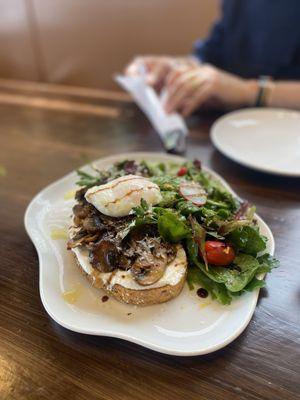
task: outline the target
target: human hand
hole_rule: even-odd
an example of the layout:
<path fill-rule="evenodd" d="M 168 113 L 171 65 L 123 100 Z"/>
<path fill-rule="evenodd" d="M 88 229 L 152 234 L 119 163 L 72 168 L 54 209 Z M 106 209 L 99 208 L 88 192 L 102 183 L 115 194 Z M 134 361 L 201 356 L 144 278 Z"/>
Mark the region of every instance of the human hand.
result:
<path fill-rule="evenodd" d="M 152 86 L 159 91 L 164 85 L 168 75 L 175 68 L 179 66 L 191 67 L 192 66 L 198 65 L 198 62 L 188 57 L 182 57 L 160 56 L 138 56 L 133 59 L 127 66 L 125 69 L 125 74 L 130 76 L 134 76 L 139 74 L 140 65 L 143 65 L 145 67 L 147 75 L 147 83 Z"/>
<path fill-rule="evenodd" d="M 188 116 L 199 107 L 204 106 L 211 106 L 215 108 L 233 108 L 241 106 L 249 106 L 254 104 L 258 88 L 256 80 L 246 80 L 218 69 L 208 64 L 203 65 L 189 66 L 181 66 L 175 69 L 170 72 L 166 81 L 166 85 L 167 95 L 164 107 L 167 113 L 178 112 L 184 116 Z"/>

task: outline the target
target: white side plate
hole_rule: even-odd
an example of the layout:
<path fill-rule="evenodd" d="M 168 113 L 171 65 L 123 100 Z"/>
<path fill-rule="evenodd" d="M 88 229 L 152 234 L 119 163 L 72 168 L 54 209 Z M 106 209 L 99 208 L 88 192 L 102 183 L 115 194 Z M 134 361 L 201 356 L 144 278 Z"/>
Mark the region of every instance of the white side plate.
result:
<path fill-rule="evenodd" d="M 104 293 L 91 287 L 85 277 L 81 275 L 70 252 L 66 250 L 66 240 L 53 240 L 50 233 L 58 229 L 67 229 L 74 200 L 64 200 L 65 193 L 76 188 L 76 173 L 73 172 L 41 191 L 31 202 L 25 214 L 25 227 L 38 252 L 40 272 L 40 293 L 43 304 L 47 312 L 57 323 L 70 330 L 82 333 L 103 336 L 109 336 L 124 339 L 163 353 L 184 356 L 206 354 L 221 348 L 235 339 L 247 326 L 252 316 L 257 302 L 258 292 L 248 293 L 236 300 L 229 306 L 223 306 L 208 298 L 203 300 L 186 287 L 176 299 L 164 304 L 142 308 L 122 304 L 111 298 L 105 303 L 101 299 Z M 95 163 L 101 168 L 106 167 L 119 160 L 128 159 L 162 161 L 183 161 L 183 158 L 157 153 L 132 153 L 114 156 L 99 160 Z M 262 233 L 268 237 L 268 250 L 272 255 L 274 251 L 274 242 L 272 234 L 267 225 L 258 217 L 258 222 Z M 72 289 L 77 300 L 72 305 L 64 300 L 63 293 Z M 215 177 L 219 179 L 232 191 L 224 181 L 216 173 L 209 171 Z"/>
<path fill-rule="evenodd" d="M 280 109 L 250 109 L 246 110 L 235 111 L 222 117 L 214 123 L 211 129 L 211 139 L 216 148 L 227 157 L 241 164 L 251 168 L 265 172 L 270 173 L 288 176 L 300 177 L 300 112 Z"/>

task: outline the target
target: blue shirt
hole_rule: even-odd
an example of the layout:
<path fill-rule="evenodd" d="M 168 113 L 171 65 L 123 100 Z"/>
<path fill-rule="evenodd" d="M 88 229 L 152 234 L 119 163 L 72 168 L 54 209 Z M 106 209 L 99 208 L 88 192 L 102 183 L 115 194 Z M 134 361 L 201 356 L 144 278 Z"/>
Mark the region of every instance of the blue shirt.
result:
<path fill-rule="evenodd" d="M 224 0 L 222 7 L 222 17 L 214 26 L 209 37 L 204 40 L 197 41 L 195 45 L 195 55 L 201 60 L 212 64 L 222 69 L 246 78 L 255 78 L 261 75 L 269 75 L 277 79 L 300 79 L 300 0 Z"/>

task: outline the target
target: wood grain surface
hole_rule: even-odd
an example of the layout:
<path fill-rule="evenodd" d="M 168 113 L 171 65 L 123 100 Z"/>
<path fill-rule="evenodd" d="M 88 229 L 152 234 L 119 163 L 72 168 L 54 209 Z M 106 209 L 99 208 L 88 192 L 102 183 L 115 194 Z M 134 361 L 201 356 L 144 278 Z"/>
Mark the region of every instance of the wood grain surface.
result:
<path fill-rule="evenodd" d="M 266 289 L 262 290 L 254 317 L 245 332 L 227 347 L 211 355 L 185 358 L 163 355 L 121 340 L 83 335 L 71 332 L 59 326 L 48 316 L 41 303 L 38 286 L 38 261 L 35 249 L 24 231 L 23 218 L 26 207 L 34 195 L 48 184 L 90 160 L 115 153 L 139 150 L 162 151 L 161 143 L 143 116 L 134 105 L 116 97 L 77 96 L 76 91 L 64 93 L 60 90 L 46 90 L 29 91 L 0 85 L 0 256 L 0 399 L 92 400 L 97 399 L 113 400 L 134 399 L 142 400 L 181 399 L 233 400 L 238 399 L 294 400 L 300 398 L 300 222 L 300 180 L 266 175 L 246 169 L 226 159 L 212 147 L 208 133 L 215 116 L 207 115 L 192 117 L 189 122 L 191 133 L 187 154 L 190 158 L 197 157 L 224 177 L 241 196 L 256 204 L 259 213 L 272 229 L 276 243 L 276 256 L 281 260 L 281 267 L 268 276 Z M 34 107 L 34 97 L 43 98 L 43 107 Z M 77 112 L 83 102 L 85 112 Z M 65 101 L 69 106 L 60 108 Z M 96 107 L 102 111 L 95 113 Z M 112 109 L 116 111 L 104 113 Z"/>

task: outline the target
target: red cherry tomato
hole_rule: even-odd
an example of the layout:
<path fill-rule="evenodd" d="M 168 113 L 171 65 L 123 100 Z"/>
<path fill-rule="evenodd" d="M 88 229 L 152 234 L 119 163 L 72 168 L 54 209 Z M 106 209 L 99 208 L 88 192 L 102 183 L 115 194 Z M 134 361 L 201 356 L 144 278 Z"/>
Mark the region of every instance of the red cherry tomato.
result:
<path fill-rule="evenodd" d="M 178 170 L 177 175 L 178 176 L 182 176 L 186 175 L 186 174 L 188 170 L 186 167 L 182 167 Z"/>
<path fill-rule="evenodd" d="M 217 241 L 206 241 L 205 244 L 205 250 L 207 258 L 208 263 L 213 265 L 220 266 L 226 266 L 230 264 L 231 264 L 235 257 L 235 255 L 234 251 L 232 247 L 223 242 Z"/>

